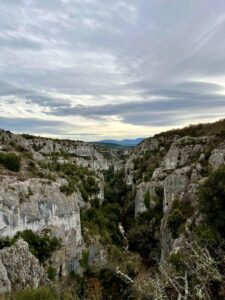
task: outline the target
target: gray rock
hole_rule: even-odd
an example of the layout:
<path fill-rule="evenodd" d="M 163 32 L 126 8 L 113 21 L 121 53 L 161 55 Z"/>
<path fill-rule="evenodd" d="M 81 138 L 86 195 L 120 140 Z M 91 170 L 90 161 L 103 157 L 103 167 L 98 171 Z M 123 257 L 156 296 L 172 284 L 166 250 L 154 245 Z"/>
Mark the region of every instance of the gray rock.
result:
<path fill-rule="evenodd" d="M 8 248 L 5 248 L 0 251 L 0 271 L 0 294 L 8 292 L 20 290 L 31 287 L 37 288 L 40 285 L 46 282 L 46 275 L 42 266 L 40 266 L 39 261 L 30 253 L 28 245 L 24 240 L 18 240 L 14 245 Z"/>
<path fill-rule="evenodd" d="M 60 187 L 63 182 L 50 182 L 42 179 L 31 179 L 24 181 L 17 181 L 16 179 L 5 176 L 0 183 L 0 236 L 14 236 L 18 231 L 22 231 L 26 229 L 30 229 L 35 232 L 40 233 L 43 231 L 48 230 L 53 233 L 57 237 L 62 239 L 63 249 L 65 254 L 61 259 L 63 266 L 68 266 L 71 261 L 79 261 L 83 242 L 81 231 L 79 201 L 80 197 L 79 193 L 75 193 L 70 196 L 67 196 L 60 192 Z M 71 271 L 65 269 L 64 273 Z"/>
<path fill-rule="evenodd" d="M 221 144 L 220 147 L 213 150 L 209 158 L 209 163 L 213 168 L 214 169 L 215 169 L 225 164 L 225 144 Z"/>
<path fill-rule="evenodd" d="M 170 208 L 174 200 L 183 193 L 185 192 L 190 181 L 190 176 L 191 168 L 189 167 L 183 167 L 185 168 L 175 170 L 173 173 L 166 177 L 165 181 L 164 182 L 164 201 L 163 206 L 164 214 Z"/>
<path fill-rule="evenodd" d="M 161 185 L 157 182 L 153 182 L 143 182 L 137 186 L 137 188 L 135 200 L 135 216 L 136 216 L 141 213 L 147 211 L 147 209 L 144 202 L 145 195 L 148 191 L 149 192 L 150 198 L 152 201 L 156 196 L 156 188 L 160 186 Z M 153 204 L 155 203 L 151 202 L 150 205 L 155 205 Z"/>

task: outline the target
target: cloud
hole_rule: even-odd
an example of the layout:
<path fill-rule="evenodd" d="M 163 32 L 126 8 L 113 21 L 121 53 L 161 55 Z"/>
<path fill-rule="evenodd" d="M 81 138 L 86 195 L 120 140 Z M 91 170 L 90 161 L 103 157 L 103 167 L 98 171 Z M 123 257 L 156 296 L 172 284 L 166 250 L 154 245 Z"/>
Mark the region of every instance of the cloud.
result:
<path fill-rule="evenodd" d="M 218 0 L 216 6 L 213 0 L 197 1 L 176 0 L 168 2 L 167 0 L 132 0 L 128 1 L 118 0 L 11 0 L 0 2 L 1 17 L 0 22 L 0 105 L 2 118 L 17 117 L 20 111 L 27 118 L 31 118 L 32 111 L 37 124 L 31 127 L 35 132 L 42 131 L 43 120 L 50 123 L 49 118 L 60 123 L 59 133 L 65 135 L 74 133 L 78 128 L 78 135 L 86 135 L 87 125 L 91 127 L 87 134 L 102 134 L 106 123 L 111 125 L 112 119 L 117 120 L 125 132 L 128 127 L 136 133 L 142 125 L 151 132 L 162 126 L 182 125 L 192 121 L 211 120 L 221 117 L 225 102 L 224 96 L 225 60 L 225 1 Z M 20 126 L 11 120 L 10 128 L 23 131 L 27 120 L 19 119 Z M 45 126 L 45 131 L 54 134 L 54 128 L 50 124 Z M 67 127 L 69 123 L 72 130 Z"/>
<path fill-rule="evenodd" d="M 36 118 L 12 118 L 0 117 L 0 128 L 11 131 L 16 132 L 32 133 L 36 134 L 43 133 L 59 134 L 64 132 L 63 128 L 67 127 L 68 128 L 69 128 L 69 124 L 65 122 L 59 121 L 48 120 L 44 120 Z"/>
<path fill-rule="evenodd" d="M 190 120 L 191 122 L 193 116 L 197 116 L 200 120 L 203 113 L 209 117 L 221 116 L 221 112 L 225 107 L 225 95 L 215 93 L 223 90 L 223 87 L 217 84 L 198 82 L 184 82 L 174 86 L 165 88 L 148 90 L 145 94 L 155 100 L 142 100 L 113 104 L 108 104 L 96 106 L 95 105 L 89 106 L 84 105 L 55 107 L 48 113 L 53 115 L 64 116 L 68 115 L 77 116 L 81 116 L 89 118 L 98 118 L 100 119 L 111 116 L 120 116 L 121 122 L 139 125 L 147 125 L 156 124 L 159 126 L 179 124 L 181 120 Z M 213 116 L 212 112 L 214 109 L 215 111 Z"/>

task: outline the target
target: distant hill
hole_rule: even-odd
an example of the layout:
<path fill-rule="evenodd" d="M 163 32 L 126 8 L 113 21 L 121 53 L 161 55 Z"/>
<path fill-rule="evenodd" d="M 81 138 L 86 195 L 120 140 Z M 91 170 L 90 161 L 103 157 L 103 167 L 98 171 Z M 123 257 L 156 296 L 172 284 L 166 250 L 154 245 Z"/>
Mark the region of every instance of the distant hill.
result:
<path fill-rule="evenodd" d="M 108 142 L 106 142 L 102 141 L 104 142 L 98 141 L 100 142 L 92 142 L 92 144 L 93 144 L 106 147 L 106 148 L 117 149 L 122 149 L 128 147 L 126 146 L 114 143 Z"/>
<path fill-rule="evenodd" d="M 144 138 L 138 138 L 136 139 L 126 139 L 118 141 L 116 140 L 103 140 L 96 142 L 98 143 L 106 145 L 110 145 L 115 147 L 115 145 L 117 145 L 127 147 L 134 146 L 138 144 L 144 140 Z"/>

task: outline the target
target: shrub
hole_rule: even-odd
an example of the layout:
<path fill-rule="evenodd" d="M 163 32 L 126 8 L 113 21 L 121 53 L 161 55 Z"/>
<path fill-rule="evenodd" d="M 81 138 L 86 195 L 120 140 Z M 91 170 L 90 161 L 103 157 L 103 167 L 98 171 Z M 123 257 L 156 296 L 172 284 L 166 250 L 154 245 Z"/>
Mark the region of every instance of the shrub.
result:
<path fill-rule="evenodd" d="M 180 229 L 182 226 L 186 221 L 186 219 L 181 211 L 177 208 L 176 210 L 175 208 L 169 216 L 168 219 L 168 225 L 171 231 L 172 235 L 173 238 L 177 238 L 179 236 L 180 230 Z"/>
<path fill-rule="evenodd" d="M 152 256 L 156 253 L 154 253 L 158 247 L 158 241 L 155 237 L 155 233 L 149 225 L 142 225 L 134 227 L 130 230 L 128 234 L 129 244 L 129 248 L 131 251 L 138 252 L 143 258 L 148 259 L 152 254 Z"/>
<path fill-rule="evenodd" d="M 145 207 L 148 209 L 150 208 L 150 195 L 149 191 L 145 193 L 144 200 Z"/>
<path fill-rule="evenodd" d="M 183 257 L 180 251 L 176 253 L 173 253 L 169 256 L 168 261 L 175 267 L 176 271 L 181 271 L 185 269 L 185 267 L 183 261 Z"/>
<path fill-rule="evenodd" d="M 26 230 L 22 232 L 19 232 L 14 236 L 13 241 L 15 241 L 19 238 L 21 238 L 27 242 L 29 246 L 29 248 L 32 254 L 38 258 L 41 263 L 42 263 L 51 257 L 52 253 L 56 250 L 60 248 L 61 244 L 61 241 L 55 237 L 50 237 L 49 235 L 45 234 L 44 236 L 40 236 L 34 233 L 30 230 Z"/>
<path fill-rule="evenodd" d="M 9 237 L 4 237 L 0 238 L 0 250 L 6 247 L 10 247 L 11 245 L 11 241 Z"/>
<path fill-rule="evenodd" d="M 225 239 L 225 229 L 224 231 L 225 225 L 225 167 L 223 166 L 211 174 L 205 182 L 199 187 L 198 198 L 198 202 L 200 211 L 204 214 L 206 223 L 212 228 L 216 231 Z"/>
<path fill-rule="evenodd" d="M 72 194 L 77 191 L 77 189 L 75 183 L 71 181 L 68 182 L 70 183 L 61 186 L 60 188 L 60 192 L 66 194 L 68 196 Z"/>
<path fill-rule="evenodd" d="M 29 289 L 22 291 L 18 292 L 15 297 L 16 300 L 58 300 L 59 298 L 57 295 L 56 291 L 52 288 L 46 287 L 40 287 L 42 288 L 33 289 Z"/>
<path fill-rule="evenodd" d="M 82 253 L 82 256 L 80 260 L 80 265 L 86 272 L 88 268 L 89 252 L 88 250 L 84 250 Z"/>
<path fill-rule="evenodd" d="M 49 266 L 47 270 L 48 278 L 49 279 L 52 281 L 56 279 L 55 278 L 57 274 L 56 269 L 54 267 L 50 266 Z"/>
<path fill-rule="evenodd" d="M 16 172 L 19 172 L 21 167 L 21 161 L 20 157 L 13 153 L 0 153 L 0 163 L 4 165 L 3 166 L 9 170 Z"/>

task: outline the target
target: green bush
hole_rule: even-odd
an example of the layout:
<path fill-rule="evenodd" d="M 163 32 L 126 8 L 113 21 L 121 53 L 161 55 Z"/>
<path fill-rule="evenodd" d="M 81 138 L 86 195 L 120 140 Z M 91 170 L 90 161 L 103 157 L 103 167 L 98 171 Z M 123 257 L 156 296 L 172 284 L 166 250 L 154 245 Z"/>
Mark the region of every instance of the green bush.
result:
<path fill-rule="evenodd" d="M 62 185 L 60 188 L 60 192 L 66 194 L 68 196 L 74 193 L 75 192 L 77 192 L 77 190 L 75 182 L 71 180 L 69 180 L 68 184 Z"/>
<path fill-rule="evenodd" d="M 159 237 L 161 221 L 163 216 L 163 190 L 157 187 L 156 192 L 154 199 L 150 199 L 150 194 L 148 193 L 145 194 L 145 205 L 148 206 L 148 211 L 139 214 L 133 222 L 128 231 L 127 235 L 129 242 L 129 249 L 132 251 L 137 252 L 146 260 L 152 263 L 156 263 L 155 258 L 159 257 L 160 251 L 160 244 Z M 151 206 L 150 204 L 151 200 L 155 204 Z"/>
<path fill-rule="evenodd" d="M 150 207 L 150 195 L 149 191 L 145 193 L 144 198 L 144 203 L 146 208 L 149 209 Z"/>
<path fill-rule="evenodd" d="M 46 234 L 44 236 L 40 236 L 34 233 L 30 230 L 26 230 L 22 232 L 19 232 L 14 236 L 13 241 L 14 242 L 19 238 L 21 238 L 27 242 L 29 246 L 29 248 L 32 254 L 38 258 L 41 263 L 45 262 L 48 258 L 50 258 L 53 252 L 60 248 L 61 244 L 61 241 L 55 237 L 52 237 Z"/>
<path fill-rule="evenodd" d="M 6 247 L 10 247 L 11 245 L 11 241 L 9 237 L 1 237 L 0 240 L 0 250 Z"/>
<path fill-rule="evenodd" d="M 199 187 L 198 197 L 198 201 L 200 212 L 204 213 L 206 223 L 217 232 L 225 239 L 225 166 L 223 166 L 217 170 L 210 175 L 204 184 Z"/>
<path fill-rule="evenodd" d="M 0 163 L 7 169 L 15 172 L 19 172 L 21 167 L 21 159 L 16 154 L 12 153 L 5 153 L 1 152 L 0 155 Z"/>
<path fill-rule="evenodd" d="M 181 210 L 177 208 L 171 212 L 171 213 L 168 218 L 168 225 L 172 234 L 173 239 L 174 238 L 177 238 L 179 236 L 180 230 L 182 227 L 182 226 L 186 221 L 186 219 L 183 214 Z"/>
<path fill-rule="evenodd" d="M 58 300 L 59 298 L 57 295 L 56 291 L 52 288 L 46 287 L 41 287 L 39 288 L 33 289 L 29 289 L 22 291 L 18 292 L 15 297 L 16 300 Z"/>
<path fill-rule="evenodd" d="M 129 248 L 131 251 L 138 252 L 143 258 L 147 259 L 152 255 L 154 255 L 159 245 L 159 241 L 156 239 L 154 230 L 148 225 L 138 225 L 140 226 L 136 226 L 129 231 L 128 236 L 129 244 Z"/>
<path fill-rule="evenodd" d="M 57 274 L 56 269 L 54 267 L 50 266 L 49 266 L 47 270 L 48 278 L 49 279 L 52 281 L 54 281 Z"/>
<path fill-rule="evenodd" d="M 183 260 L 183 256 L 182 256 L 181 252 L 176 252 L 178 253 L 173 253 L 169 256 L 168 261 L 175 267 L 176 271 L 183 271 L 185 268 Z"/>
<path fill-rule="evenodd" d="M 88 250 L 84 250 L 82 253 L 82 256 L 79 262 L 80 262 L 80 265 L 86 272 L 88 268 L 89 252 Z"/>

